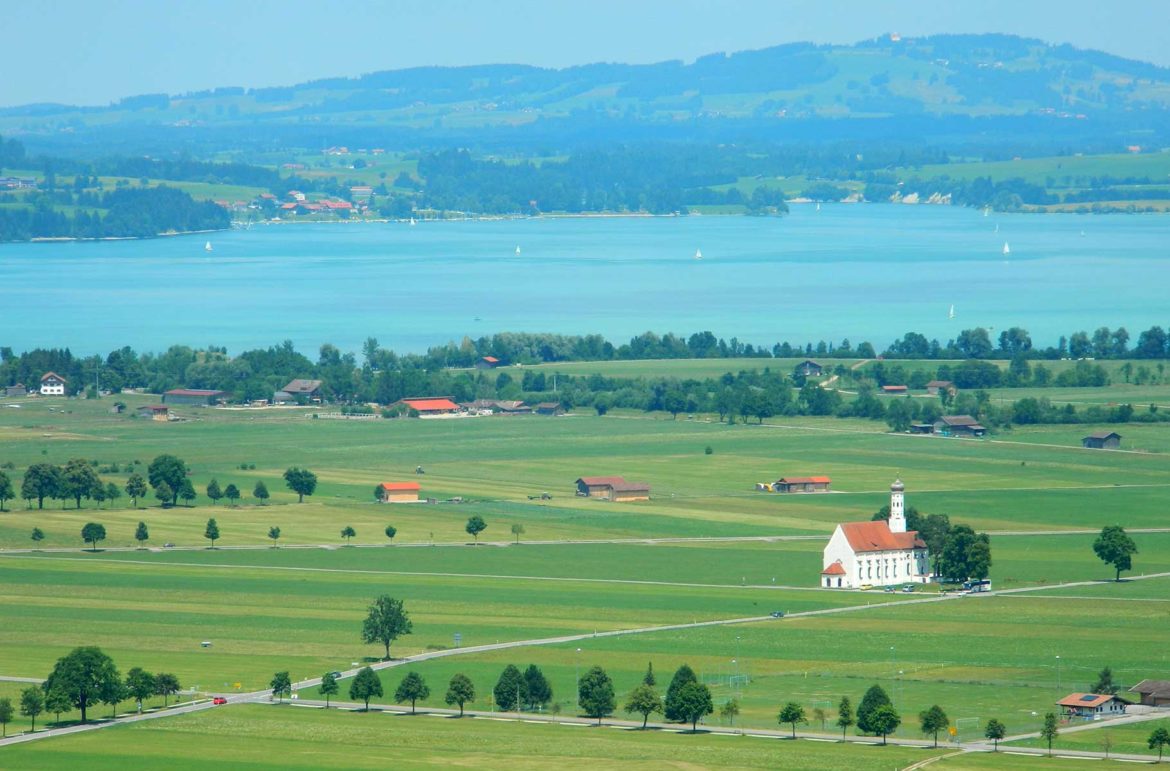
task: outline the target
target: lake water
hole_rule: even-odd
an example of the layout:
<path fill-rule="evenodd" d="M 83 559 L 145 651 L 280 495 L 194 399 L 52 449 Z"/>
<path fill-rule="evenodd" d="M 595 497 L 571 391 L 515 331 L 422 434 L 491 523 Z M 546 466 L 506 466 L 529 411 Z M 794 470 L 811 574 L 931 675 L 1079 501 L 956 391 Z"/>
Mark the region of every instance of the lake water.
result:
<path fill-rule="evenodd" d="M 1135 339 L 1139 330 L 1170 323 L 1166 291 L 1170 270 L 1170 216 L 995 215 L 951 207 L 872 205 L 799 206 L 787 217 L 602 218 L 372 224 L 272 225 L 210 235 L 215 251 L 204 252 L 205 235 L 138 241 L 0 245 L 0 343 L 21 350 L 37 346 L 69 346 L 77 353 L 104 353 L 127 343 L 140 351 L 162 350 L 170 344 L 225 345 L 232 353 L 289 339 L 310 356 L 323 341 L 357 352 L 368 335 L 399 352 L 499 331 L 597 332 L 618 343 L 643 331 L 687 333 L 703 330 L 753 343 L 870 340 L 879 349 L 909 330 L 946 342 L 962 328 L 1023 326 L 1041 346 L 1073 331 L 1126 325 Z"/>

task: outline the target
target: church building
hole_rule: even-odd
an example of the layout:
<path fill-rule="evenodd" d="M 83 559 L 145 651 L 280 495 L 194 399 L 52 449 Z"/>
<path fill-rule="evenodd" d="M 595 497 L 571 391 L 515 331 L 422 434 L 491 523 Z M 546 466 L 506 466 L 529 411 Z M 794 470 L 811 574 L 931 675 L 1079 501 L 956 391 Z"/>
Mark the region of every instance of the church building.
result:
<path fill-rule="evenodd" d="M 907 531 L 904 504 L 904 484 L 897 479 L 891 486 L 889 521 L 880 520 L 839 524 L 824 551 L 820 586 L 827 588 L 843 588 L 854 589 L 864 586 L 890 586 L 911 583 L 927 583 L 929 579 L 929 562 L 926 544 L 919 538 L 917 531 Z"/>

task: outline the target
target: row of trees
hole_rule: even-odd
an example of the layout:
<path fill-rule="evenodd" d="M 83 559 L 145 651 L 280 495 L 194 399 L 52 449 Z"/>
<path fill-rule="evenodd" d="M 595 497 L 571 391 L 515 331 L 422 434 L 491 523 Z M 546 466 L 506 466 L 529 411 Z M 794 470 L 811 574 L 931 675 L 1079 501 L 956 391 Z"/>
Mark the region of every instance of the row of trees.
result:
<path fill-rule="evenodd" d="M 35 499 L 38 509 L 43 509 L 45 500 L 74 501 L 76 508 L 82 508 L 82 499 L 92 500 L 98 503 L 117 500 L 125 493 L 136 509 L 139 500 L 148 494 L 147 481 L 162 506 L 174 506 L 181 499 L 190 505 L 197 497 L 186 463 L 174 455 L 165 454 L 156 457 L 149 466 L 146 477 L 136 472 L 131 473 L 122 488 L 112 482 L 104 482 L 96 471 L 97 462 L 84 459 L 71 459 L 62 466 L 46 463 L 33 464 L 25 471 L 19 495 L 31 505 Z M 293 467 L 285 471 L 283 477 L 288 488 L 299 496 L 299 502 L 316 491 L 317 476 L 309 470 Z M 206 488 L 206 496 L 215 504 L 225 497 L 233 507 L 241 499 L 241 492 L 233 482 L 222 488 L 214 477 Z M 0 511 L 5 501 L 13 499 L 14 491 L 10 478 L 0 470 Z M 271 496 L 262 479 L 253 486 L 252 495 L 263 506 Z"/>

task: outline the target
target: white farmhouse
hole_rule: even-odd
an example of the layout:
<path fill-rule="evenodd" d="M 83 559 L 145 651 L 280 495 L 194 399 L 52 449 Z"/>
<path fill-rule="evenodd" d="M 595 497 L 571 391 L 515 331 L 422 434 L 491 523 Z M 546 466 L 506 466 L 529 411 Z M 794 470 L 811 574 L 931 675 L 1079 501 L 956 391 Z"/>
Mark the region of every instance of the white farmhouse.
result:
<path fill-rule="evenodd" d="M 41 395 L 50 396 L 65 396 L 66 379 L 58 375 L 54 372 L 47 372 L 41 378 L 39 391 Z"/>
<path fill-rule="evenodd" d="M 824 551 L 820 586 L 828 588 L 858 588 L 864 585 L 887 586 L 927 582 L 929 578 L 927 547 L 915 531 L 907 531 L 904 506 L 904 485 L 899 479 L 891 485 L 890 514 L 888 522 L 883 520 L 843 523 L 838 525 Z"/>

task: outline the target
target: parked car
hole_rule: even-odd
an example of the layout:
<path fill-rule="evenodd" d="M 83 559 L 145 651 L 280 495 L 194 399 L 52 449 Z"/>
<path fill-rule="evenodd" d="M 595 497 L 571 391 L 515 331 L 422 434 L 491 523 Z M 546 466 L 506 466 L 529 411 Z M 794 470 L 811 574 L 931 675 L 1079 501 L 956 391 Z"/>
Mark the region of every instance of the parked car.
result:
<path fill-rule="evenodd" d="M 213 700 L 213 705 L 222 705 L 227 704 L 227 699 L 224 697 L 214 697 Z"/>
<path fill-rule="evenodd" d="M 773 618 L 783 618 L 786 612 L 778 610 L 771 612 L 770 616 Z"/>
<path fill-rule="evenodd" d="M 915 587 L 912 585 L 906 585 L 902 587 L 902 592 L 907 593 L 912 593 L 915 591 Z"/>
<path fill-rule="evenodd" d="M 342 673 L 339 671 L 333 671 L 329 673 L 329 674 L 336 679 L 342 677 Z"/>

